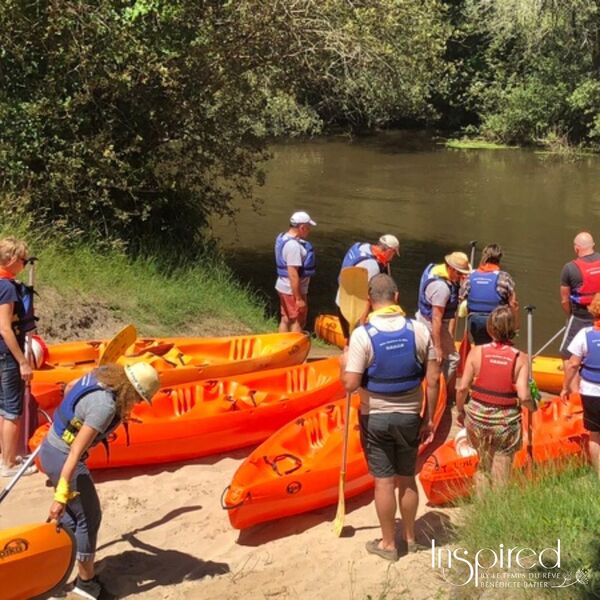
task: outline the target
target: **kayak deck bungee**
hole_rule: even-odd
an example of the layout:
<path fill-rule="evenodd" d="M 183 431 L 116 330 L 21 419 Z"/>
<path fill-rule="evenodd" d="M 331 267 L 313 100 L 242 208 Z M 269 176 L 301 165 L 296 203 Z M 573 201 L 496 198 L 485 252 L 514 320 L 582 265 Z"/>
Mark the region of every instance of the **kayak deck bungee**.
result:
<path fill-rule="evenodd" d="M 566 406 L 556 397 L 546 402 L 534 413 L 532 422 L 533 460 L 537 463 L 545 463 L 569 456 L 582 454 L 588 435 L 583 426 L 583 414 L 579 394 L 572 394 Z M 473 477 L 477 469 L 479 460 L 477 454 L 462 456 L 457 452 L 454 440 L 449 440 L 432 454 L 424 464 L 419 476 L 420 481 L 430 504 L 441 505 L 469 496 L 473 488 Z M 523 414 L 523 447 L 516 453 L 513 466 L 520 469 L 528 463 L 527 440 L 527 413 Z"/>
<path fill-rule="evenodd" d="M 533 359 L 533 376 L 540 390 L 553 394 L 559 394 L 562 387 L 563 377 L 564 377 L 562 359 L 557 357 L 538 356 Z M 345 346 L 345 340 L 343 336 L 339 319 L 336 315 L 327 314 L 316 317 L 314 328 L 316 336 L 324 340 L 341 348 Z M 457 341 L 457 350 L 460 345 Z"/>
<path fill-rule="evenodd" d="M 37 523 L 12 528 L 0 531 L 0 597 L 4 600 L 26 600 L 36 597 L 46 597 L 61 586 L 70 575 L 75 559 L 75 541 L 70 531 L 59 527 L 54 523 Z"/>
<path fill-rule="evenodd" d="M 344 428 L 345 398 L 308 412 L 280 429 L 253 451 L 239 467 L 223 496 L 222 505 L 227 510 L 232 527 L 243 529 L 259 523 L 309 511 L 334 504 L 338 501 L 339 480 Z M 353 497 L 373 487 L 374 481 L 368 470 L 360 442 L 358 415 L 359 411 L 359 394 L 353 394 L 351 398 L 347 469 L 345 481 L 345 498 Z M 437 428 L 446 408 L 446 389 L 442 382 L 433 425 Z M 425 451 L 426 446 L 421 446 L 419 452 Z"/>
<path fill-rule="evenodd" d="M 192 459 L 259 443 L 284 424 L 306 411 L 343 396 L 344 392 L 339 376 L 339 360 L 334 357 L 299 365 L 218 380 L 206 380 L 162 389 L 155 395 L 151 406 L 145 403 L 136 404 L 128 424 L 129 446 L 125 429 L 121 424 L 111 437 L 108 456 L 102 444 L 91 449 L 86 464 L 92 469 L 154 464 Z M 40 444 L 50 425 L 46 425 L 37 430 L 29 443 L 32 450 Z"/>
<path fill-rule="evenodd" d="M 139 338 L 118 362 L 124 364 L 142 361 L 147 362 L 157 369 L 163 387 L 203 379 L 213 379 L 262 370 L 299 364 L 304 361 L 310 349 L 310 337 L 304 333 L 274 333 L 268 334 L 210 338 Z M 42 368 L 34 370 L 33 381 L 43 383 L 66 383 L 80 377 L 96 366 L 106 341 L 67 342 L 48 346 L 48 358 Z"/>

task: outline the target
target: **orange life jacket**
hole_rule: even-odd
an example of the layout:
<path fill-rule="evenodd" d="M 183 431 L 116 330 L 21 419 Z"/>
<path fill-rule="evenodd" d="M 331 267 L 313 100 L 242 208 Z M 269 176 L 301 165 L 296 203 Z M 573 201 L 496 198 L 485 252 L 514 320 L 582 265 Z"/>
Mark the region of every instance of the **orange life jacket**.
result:
<path fill-rule="evenodd" d="M 517 395 L 514 384 L 514 372 L 517 359 L 519 355 L 519 351 L 509 344 L 493 342 L 482 346 L 481 357 L 481 364 L 479 373 L 471 388 L 471 397 L 476 401 L 501 407 L 518 406 Z"/>

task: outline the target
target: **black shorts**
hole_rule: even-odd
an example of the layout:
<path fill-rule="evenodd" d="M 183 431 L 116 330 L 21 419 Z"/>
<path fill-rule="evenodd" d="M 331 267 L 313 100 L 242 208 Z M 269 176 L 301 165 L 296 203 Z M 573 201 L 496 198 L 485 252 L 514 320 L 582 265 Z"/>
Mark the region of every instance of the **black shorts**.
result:
<path fill-rule="evenodd" d="M 366 415 L 360 415 L 360 422 L 361 444 L 369 467 L 369 471 L 374 477 L 383 478 L 398 476 L 415 476 L 416 461 L 419 444 L 419 432 L 421 424 L 421 416 L 416 414 L 392 413 L 377 413 Z"/>
<path fill-rule="evenodd" d="M 578 317 L 571 316 L 567 323 L 565 332 L 563 336 L 559 350 L 560 355 L 563 359 L 567 360 L 571 357 L 571 353 L 567 349 L 569 345 L 575 336 L 581 329 L 593 325 L 593 319 L 582 319 Z"/>
<path fill-rule="evenodd" d="M 469 329 L 474 345 L 481 345 L 489 343 L 493 340 L 492 339 L 487 332 L 487 321 L 490 314 L 478 313 L 471 313 L 468 318 L 469 320 Z"/>
<path fill-rule="evenodd" d="M 596 396 L 582 395 L 581 396 L 584 413 L 584 418 L 583 422 L 585 430 L 592 432 L 600 432 L 600 397 Z"/>

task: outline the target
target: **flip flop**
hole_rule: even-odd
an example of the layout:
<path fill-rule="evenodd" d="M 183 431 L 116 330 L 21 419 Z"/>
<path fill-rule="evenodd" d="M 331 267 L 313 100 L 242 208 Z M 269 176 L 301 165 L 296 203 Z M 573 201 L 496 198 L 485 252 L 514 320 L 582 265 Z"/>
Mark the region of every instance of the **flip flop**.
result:
<path fill-rule="evenodd" d="M 376 539 L 366 543 L 366 549 L 368 553 L 374 554 L 382 558 L 393 562 L 398 560 L 398 550 L 395 548 L 392 550 L 383 549 L 378 546 L 382 539 Z"/>

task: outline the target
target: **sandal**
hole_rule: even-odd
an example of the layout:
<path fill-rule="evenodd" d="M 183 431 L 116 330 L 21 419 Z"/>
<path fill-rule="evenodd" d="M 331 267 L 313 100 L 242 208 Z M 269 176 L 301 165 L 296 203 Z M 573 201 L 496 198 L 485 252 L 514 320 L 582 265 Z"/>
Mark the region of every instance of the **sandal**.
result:
<path fill-rule="evenodd" d="M 393 562 L 398 560 L 398 550 L 395 548 L 391 550 L 384 549 L 379 547 L 379 543 L 381 542 L 381 539 L 376 539 L 366 543 L 366 549 L 368 553 L 374 554 L 386 560 L 393 561 Z"/>

